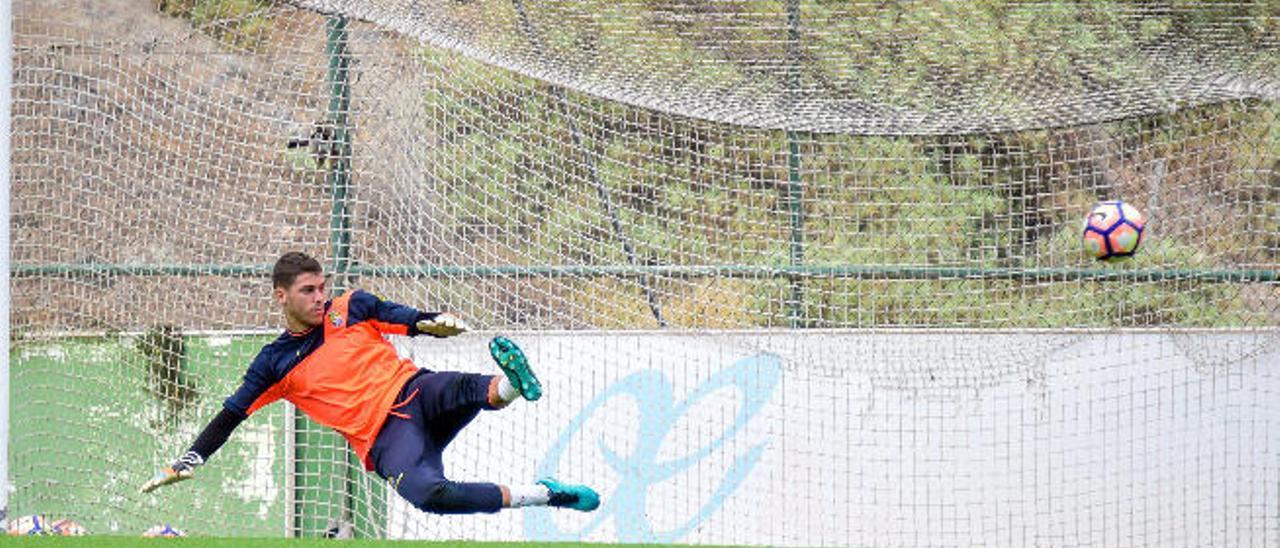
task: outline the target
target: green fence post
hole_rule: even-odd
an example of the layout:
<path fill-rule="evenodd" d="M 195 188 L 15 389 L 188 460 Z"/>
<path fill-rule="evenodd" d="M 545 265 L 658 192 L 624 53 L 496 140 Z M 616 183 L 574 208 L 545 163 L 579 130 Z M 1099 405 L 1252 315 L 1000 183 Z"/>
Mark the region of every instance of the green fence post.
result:
<path fill-rule="evenodd" d="M 332 141 L 326 144 L 331 151 L 326 181 L 332 196 L 330 228 L 330 243 L 332 258 L 331 272 L 333 279 L 331 286 L 334 297 L 338 296 L 349 287 L 351 224 L 349 207 L 351 154 L 352 146 L 348 120 L 350 103 L 350 86 L 349 79 L 350 55 L 347 49 L 347 20 L 339 15 L 328 18 L 326 52 L 329 59 L 326 81 L 330 92 L 326 121 L 328 131 L 324 132 Z"/>
<path fill-rule="evenodd" d="M 793 270 L 800 268 L 805 263 L 803 188 L 800 171 L 801 161 L 798 131 L 786 130 L 786 137 L 788 148 L 788 181 L 786 197 L 790 228 L 789 255 L 790 265 Z M 799 99 L 801 63 L 799 48 L 799 33 L 800 15 L 799 0 L 788 0 L 786 5 L 788 28 L 787 47 L 788 71 L 786 83 L 789 94 L 794 102 Z M 795 276 L 790 277 L 791 293 L 789 312 L 790 328 L 804 327 L 804 290 L 802 278 Z"/>
<path fill-rule="evenodd" d="M 368 480 L 358 459 L 348 450 L 345 439 L 299 414 L 294 418 L 294 492 L 293 525 L 296 536 L 323 535 L 331 528 L 350 524 L 356 536 L 381 537 L 385 532 L 385 489 L 381 482 Z M 331 296 L 339 296 L 351 286 L 351 213 L 350 208 L 352 143 L 348 120 L 351 94 L 349 75 L 351 60 L 348 50 L 347 20 L 339 15 L 328 18 L 326 51 L 329 61 L 326 80 L 330 94 L 324 133 L 330 141 L 323 144 L 330 151 L 326 181 L 332 197 L 330 228 L 331 274 Z"/>

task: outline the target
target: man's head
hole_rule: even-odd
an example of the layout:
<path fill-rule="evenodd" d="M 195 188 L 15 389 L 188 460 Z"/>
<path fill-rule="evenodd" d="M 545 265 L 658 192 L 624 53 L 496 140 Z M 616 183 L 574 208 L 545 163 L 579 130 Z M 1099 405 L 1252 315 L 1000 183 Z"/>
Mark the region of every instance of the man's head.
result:
<path fill-rule="evenodd" d="M 324 304 L 326 300 L 325 280 L 322 267 L 317 260 L 301 252 L 288 252 L 281 256 L 274 265 L 272 276 L 274 298 L 282 308 L 289 329 L 293 331 L 303 331 L 321 324 L 323 320 Z"/>

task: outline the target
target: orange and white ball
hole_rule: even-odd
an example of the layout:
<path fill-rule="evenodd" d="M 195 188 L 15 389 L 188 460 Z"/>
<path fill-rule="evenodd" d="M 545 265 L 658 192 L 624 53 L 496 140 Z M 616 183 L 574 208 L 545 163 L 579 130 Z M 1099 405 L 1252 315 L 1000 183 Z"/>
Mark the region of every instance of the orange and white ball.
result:
<path fill-rule="evenodd" d="M 1132 257 L 1141 245 L 1146 218 L 1138 209 L 1127 203 L 1118 200 L 1101 202 L 1090 212 L 1084 223 L 1083 239 L 1086 253 L 1099 260 L 1114 260 Z"/>

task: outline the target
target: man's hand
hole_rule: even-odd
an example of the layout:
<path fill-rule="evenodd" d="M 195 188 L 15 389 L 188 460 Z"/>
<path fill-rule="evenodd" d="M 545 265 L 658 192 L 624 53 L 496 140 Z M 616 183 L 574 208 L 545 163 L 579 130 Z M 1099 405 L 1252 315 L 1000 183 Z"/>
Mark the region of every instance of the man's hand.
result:
<path fill-rule="evenodd" d="M 149 493 L 160 487 L 189 479 L 193 477 L 193 472 L 190 468 L 186 468 L 179 470 L 172 467 L 167 467 L 162 469 L 141 487 L 140 493 Z"/>
<path fill-rule="evenodd" d="M 469 326 L 461 319 L 447 312 L 441 313 L 432 319 L 418 321 L 416 324 L 417 331 L 437 337 L 451 337 L 465 332 L 469 330 Z"/>
<path fill-rule="evenodd" d="M 141 493 L 149 493 L 160 487 L 193 478 L 195 467 L 203 464 L 203 459 L 193 451 L 180 458 L 174 464 L 159 471 L 139 489 Z"/>

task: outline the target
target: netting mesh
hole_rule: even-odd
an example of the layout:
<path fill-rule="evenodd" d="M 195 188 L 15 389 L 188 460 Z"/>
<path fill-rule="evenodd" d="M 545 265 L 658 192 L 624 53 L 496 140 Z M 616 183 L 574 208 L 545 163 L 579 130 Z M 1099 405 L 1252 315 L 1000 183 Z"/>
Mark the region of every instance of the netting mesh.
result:
<path fill-rule="evenodd" d="M 1221 4 L 1012 2 L 985 3 L 940 1 L 923 4 L 707 1 L 545 2 L 343 2 L 303 0 L 299 6 L 366 19 L 433 44 L 552 83 L 624 103 L 689 117 L 752 126 L 865 135 L 944 134 L 1082 125 L 1163 112 L 1188 104 L 1277 96 L 1275 7 L 1262 3 Z"/>
<path fill-rule="evenodd" d="M 662 337 L 700 332 L 725 359 L 756 351 L 787 356 L 780 391 L 746 432 L 770 443 L 758 466 L 796 467 L 813 498 L 812 527 L 731 524 L 664 538 L 623 519 L 589 539 L 787 544 L 1128 543 L 1269 544 L 1279 537 L 1275 489 L 1280 472 L 1262 444 L 1194 459 L 1207 425 L 1269 438 L 1280 303 L 1280 6 L 1267 2 L 507 2 L 19 1 L 14 5 L 13 204 L 13 386 L 33 386 L 30 398 L 14 396 L 14 509 L 72 513 L 96 529 L 127 532 L 184 503 L 201 510 L 172 516 L 199 534 L 313 534 L 345 521 L 363 535 L 525 538 L 547 530 L 481 521 L 420 520 L 349 463 L 340 440 L 295 427 L 281 409 L 247 424 L 209 467 L 211 478 L 168 499 L 134 497 L 131 483 L 182 450 L 230 391 L 266 334 L 280 325 L 265 273 L 283 251 L 298 249 L 322 258 L 339 286 L 367 288 L 406 305 L 454 310 L 485 331 L 560 332 L 532 350 L 573 394 L 598 394 L 646 363 L 664 372 L 681 391 L 715 376 L 696 366 L 672 365 L 672 354 L 712 368 L 717 359 Z M 1095 461 L 1158 462 L 1169 451 L 1183 455 L 1166 469 L 1197 477 L 1248 470 L 1259 478 L 1232 484 L 1256 512 L 1229 516 L 1240 528 L 1171 526 L 1179 513 L 1155 509 L 1119 524 L 1073 529 L 1039 508 L 1071 507 L 1069 521 L 1117 510 L 1121 496 L 1101 488 L 1098 501 L 1043 475 L 1084 470 Z M 493 418 L 457 448 L 471 478 L 522 481 L 482 457 L 497 448 L 532 466 L 573 412 L 543 412 L 514 441 Z M 1125 199 L 1150 217 L 1139 255 L 1125 264 L 1100 263 L 1081 255 L 1081 222 L 1094 202 Z M 574 369 L 575 332 L 635 333 L 657 329 L 651 342 L 603 342 L 616 370 Z M 1160 423 L 1193 434 L 1109 453 L 1118 433 L 1160 437 L 1140 427 L 1148 413 L 1173 407 L 1198 423 Z M 469 350 L 413 349 L 429 362 L 486 372 L 477 337 Z M 961 344 L 1013 330 L 1040 330 L 1009 357 Z M 985 491 L 972 469 L 1012 469 L 1039 491 Z M 707 469 L 690 477 L 677 507 L 696 515 L 720 478 Z M 1239 501 L 1207 488 L 1174 504 L 1186 514 L 1218 511 Z M 725 506 L 749 517 L 747 502 L 777 496 L 755 473 Z M 1151 499 L 1182 486 L 1173 472 L 1123 479 Z M 1143 328 L 1179 338 L 1090 339 L 1095 329 Z M 814 348 L 752 342 L 749 334 L 775 331 L 800 336 Z M 972 496 L 932 507 L 928 499 L 957 477 Z M 1121 423 L 1096 441 L 1075 429 L 1079 420 Z M 862 357 L 858 363 L 826 364 L 824 344 Z M 646 415 L 628 408 L 608 416 L 624 432 Z M 91 455 L 117 451 L 108 481 Z M 1153 384 L 1143 384 L 1144 366 L 1173 363 Z M 1044 366 L 1049 346 L 1078 368 Z M 584 469 L 613 479 L 604 466 L 582 456 Z M 703 439 L 696 429 L 673 435 L 673 442 Z M 1030 442 L 1057 434 L 1080 444 Z M 1208 327 L 1228 339 L 1184 335 Z M 967 431 L 976 446 L 954 458 Z M 818 444 L 823 436 L 841 440 L 843 451 Z M 733 425 L 726 410 L 707 424 Z M 1200 390 L 1219 399 L 1181 399 Z M 48 463 L 50 447 L 68 457 Z"/>

